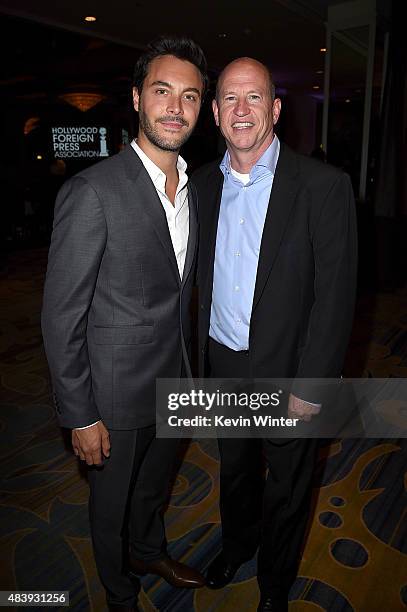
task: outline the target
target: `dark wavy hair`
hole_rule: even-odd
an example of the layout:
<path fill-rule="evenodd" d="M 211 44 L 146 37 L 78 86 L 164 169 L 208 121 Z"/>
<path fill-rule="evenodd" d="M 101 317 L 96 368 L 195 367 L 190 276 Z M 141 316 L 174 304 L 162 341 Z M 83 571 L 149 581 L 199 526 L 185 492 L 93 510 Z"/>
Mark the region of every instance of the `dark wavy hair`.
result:
<path fill-rule="evenodd" d="M 198 68 L 202 78 L 203 87 L 202 98 L 203 98 L 208 87 L 207 62 L 204 54 L 201 48 L 191 39 L 186 37 L 166 36 L 161 36 L 149 43 L 145 52 L 140 56 L 135 65 L 133 77 L 133 86 L 137 88 L 139 94 L 141 94 L 143 84 L 148 72 L 151 61 L 158 57 L 168 55 L 172 55 L 181 60 L 188 61 Z"/>

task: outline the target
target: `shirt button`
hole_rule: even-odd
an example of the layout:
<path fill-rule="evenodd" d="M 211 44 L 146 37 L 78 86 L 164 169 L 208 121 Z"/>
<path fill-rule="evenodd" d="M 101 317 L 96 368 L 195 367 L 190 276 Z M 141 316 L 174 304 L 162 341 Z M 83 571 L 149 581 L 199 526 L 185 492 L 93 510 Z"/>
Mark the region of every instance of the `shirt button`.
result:
<path fill-rule="evenodd" d="M 244 224 L 244 219 L 242 218 L 240 218 L 239 222 L 240 224 Z"/>
<path fill-rule="evenodd" d="M 237 284 L 235 287 L 235 291 L 239 291 L 240 288 Z"/>
<path fill-rule="evenodd" d="M 236 257 L 240 257 L 241 253 L 238 251 L 235 253 Z"/>

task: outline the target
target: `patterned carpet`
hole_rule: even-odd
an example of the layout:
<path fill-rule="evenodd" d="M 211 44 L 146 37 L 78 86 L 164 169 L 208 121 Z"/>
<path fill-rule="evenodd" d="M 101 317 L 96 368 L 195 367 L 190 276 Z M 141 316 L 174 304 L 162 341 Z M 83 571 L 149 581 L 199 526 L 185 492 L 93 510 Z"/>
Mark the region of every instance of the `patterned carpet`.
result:
<path fill-rule="evenodd" d="M 2 277 L 1 295 L 0 375 L 2 402 L 0 421 L 0 589 L 69 590 L 72 611 L 106 612 L 104 592 L 98 580 L 89 536 L 86 475 L 69 449 L 69 440 L 64 439 L 53 415 L 46 363 L 42 347 L 39 323 L 42 287 L 46 260 L 46 250 L 18 252 L 10 258 Z M 333 612 L 394 612 L 407 609 L 407 440 L 337 440 L 322 448 L 315 478 L 315 511 L 298 578 L 290 593 L 290 612 L 326 611 Z M 188 447 L 174 486 L 166 517 L 169 548 L 173 556 L 201 569 L 205 568 L 219 551 L 220 537 L 218 509 L 218 459 L 214 441 L 194 442 Z M 356 322 L 346 367 L 347 376 L 407 377 L 407 290 L 393 293 L 361 296 L 358 303 Z M 202 589 L 198 591 L 176 590 L 154 577 L 144 578 L 140 604 L 143 611 L 184 612 L 251 612 L 256 610 L 258 598 L 254 560 L 241 568 L 230 586 L 220 591 Z"/>

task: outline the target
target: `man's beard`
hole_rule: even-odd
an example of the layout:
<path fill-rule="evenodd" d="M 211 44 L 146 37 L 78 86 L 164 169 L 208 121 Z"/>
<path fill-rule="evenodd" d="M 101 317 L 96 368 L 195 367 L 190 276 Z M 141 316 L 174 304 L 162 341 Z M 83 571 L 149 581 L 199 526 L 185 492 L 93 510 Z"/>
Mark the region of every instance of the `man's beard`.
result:
<path fill-rule="evenodd" d="M 152 125 L 143 109 L 139 107 L 139 123 L 140 127 L 149 141 L 154 145 L 162 150 L 175 152 L 179 150 L 183 144 L 187 141 L 193 129 L 182 130 L 182 134 L 167 137 L 160 134 L 154 125 Z M 188 122 L 181 117 L 176 117 L 171 116 L 167 117 L 162 117 L 160 120 L 156 120 L 156 122 L 168 121 L 177 122 L 187 127 L 189 126 Z"/>

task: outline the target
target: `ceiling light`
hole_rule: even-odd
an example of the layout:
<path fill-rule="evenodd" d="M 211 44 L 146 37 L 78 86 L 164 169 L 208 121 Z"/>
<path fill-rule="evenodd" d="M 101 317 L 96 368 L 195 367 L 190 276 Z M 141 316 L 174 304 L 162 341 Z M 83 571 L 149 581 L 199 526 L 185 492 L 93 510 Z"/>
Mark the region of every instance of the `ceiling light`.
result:
<path fill-rule="evenodd" d="M 38 117 L 32 117 L 29 119 L 27 119 L 24 125 L 24 135 L 27 135 L 32 131 L 38 127 L 40 122 L 40 118 Z"/>
<path fill-rule="evenodd" d="M 227 34 L 225 33 L 219 33 L 218 36 L 220 38 L 226 38 L 227 36 Z"/>
<path fill-rule="evenodd" d="M 313 88 L 315 90 L 319 90 L 320 89 L 319 85 L 314 85 Z"/>
<path fill-rule="evenodd" d="M 327 48 L 323 47 L 321 49 L 320 47 L 320 52 L 321 52 L 325 53 L 327 50 Z"/>
<path fill-rule="evenodd" d="M 349 103 L 352 101 L 349 99 L 345 99 L 345 103 Z"/>
<path fill-rule="evenodd" d="M 90 15 L 86 16 L 85 16 L 84 20 L 87 22 L 95 22 L 97 20 L 96 16 Z"/>
<path fill-rule="evenodd" d="M 316 74 L 323 74 L 324 71 L 322 70 L 318 70 L 317 69 Z"/>
<path fill-rule="evenodd" d="M 43 158 L 41 154 L 38 154 L 36 157 L 37 160 L 42 160 Z"/>
<path fill-rule="evenodd" d="M 97 93 L 87 92 L 74 92 L 70 93 L 67 93 L 60 96 L 61 99 L 83 112 L 87 111 L 106 98 L 107 97 Z"/>

